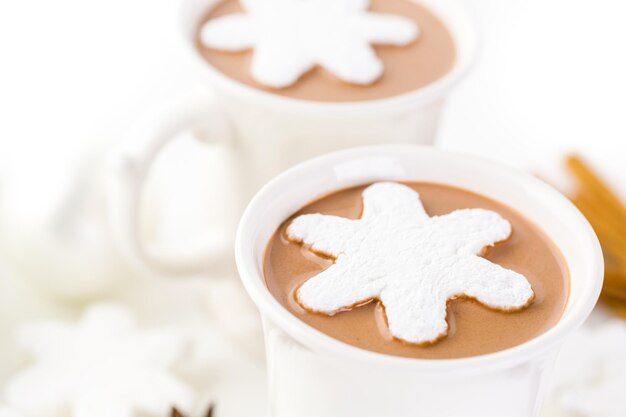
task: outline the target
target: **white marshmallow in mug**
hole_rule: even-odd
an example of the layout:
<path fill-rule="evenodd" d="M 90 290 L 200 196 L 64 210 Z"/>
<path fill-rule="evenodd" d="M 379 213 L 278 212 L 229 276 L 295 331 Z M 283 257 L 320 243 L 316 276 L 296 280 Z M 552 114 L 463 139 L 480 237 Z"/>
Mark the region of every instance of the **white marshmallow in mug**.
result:
<path fill-rule="evenodd" d="M 335 264 L 306 281 L 296 292 L 297 301 L 305 308 L 330 315 L 369 299 L 379 299 L 385 308 L 390 333 L 397 338 L 413 344 L 432 343 L 446 335 L 448 330 L 446 301 L 461 296 L 469 296 L 492 308 L 505 311 L 517 310 L 527 306 L 534 297 L 530 284 L 523 275 L 502 267 L 478 256 L 485 248 L 508 238 L 511 233 L 511 224 L 496 212 L 483 209 L 460 209 L 446 215 L 429 217 L 424 208 L 417 192 L 402 184 L 381 182 L 369 186 L 363 193 L 363 213 L 360 219 L 352 220 L 335 216 L 316 214 L 305 214 L 294 219 L 287 229 L 289 239 L 304 243 L 315 251 L 335 258 Z"/>
<path fill-rule="evenodd" d="M 281 88 L 292 85 L 304 74 L 318 64 L 345 82 L 356 84 L 368 85 L 380 78 L 383 72 L 383 65 L 370 44 L 406 46 L 418 37 L 419 29 L 416 23 L 404 16 L 368 12 L 369 0 L 273 0 L 242 0 L 241 4 L 247 12 L 234 14 L 210 20 L 202 28 L 200 35 L 202 43 L 207 47 L 229 51 L 254 50 L 250 74 L 260 83 L 270 87 Z"/>

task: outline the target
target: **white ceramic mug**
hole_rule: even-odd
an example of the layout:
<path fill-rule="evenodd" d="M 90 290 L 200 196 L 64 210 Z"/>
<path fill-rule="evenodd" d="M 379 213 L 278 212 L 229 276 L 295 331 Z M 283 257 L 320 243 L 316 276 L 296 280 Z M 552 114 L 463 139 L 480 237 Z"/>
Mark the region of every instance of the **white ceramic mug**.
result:
<path fill-rule="evenodd" d="M 154 160 L 164 146 L 184 130 L 202 130 L 201 138 L 209 142 L 230 146 L 241 171 L 241 181 L 234 189 L 242 195 L 241 201 L 246 201 L 267 180 L 293 164 L 329 151 L 355 146 L 384 143 L 407 143 L 432 144 L 444 102 L 451 89 L 469 69 L 475 55 L 476 34 L 472 19 L 458 0 L 418 0 L 436 13 L 451 31 L 456 45 L 456 62 L 450 72 L 427 86 L 392 98 L 346 103 L 326 103 L 288 98 L 266 92 L 237 82 L 213 68 L 200 56 L 195 44 L 195 34 L 202 17 L 216 4 L 217 0 L 185 0 L 183 4 L 183 33 L 185 42 L 204 69 L 213 94 L 198 91 L 187 100 L 167 106 L 161 113 L 140 121 L 113 157 L 111 212 L 116 239 L 126 254 L 154 270 L 169 274 L 205 272 L 215 263 L 231 256 L 236 223 L 244 204 L 229 211 L 234 215 L 223 222 L 233 222 L 232 237 L 216 239 L 195 239 L 207 244 L 185 254 L 156 254 L 145 247 L 138 233 L 139 199 L 144 180 Z"/>
<path fill-rule="evenodd" d="M 597 238 L 585 218 L 564 196 L 535 178 L 484 159 L 420 146 L 374 146 L 337 152 L 308 161 L 281 174 L 261 189 L 246 209 L 237 232 L 236 249 L 237 266 L 246 289 L 262 314 L 266 342 L 271 417 L 418 417 L 532 417 L 538 414 L 555 356 L 564 338 L 582 323 L 593 309 L 601 289 L 603 273 L 603 258 Z M 570 273 L 570 293 L 563 316 L 555 326 L 537 337 L 517 346 L 491 354 L 459 359 L 426 360 L 398 357 L 366 351 L 338 341 L 305 324 L 289 312 L 273 297 L 265 286 L 262 267 L 266 245 L 279 225 L 297 210 L 318 197 L 343 188 L 380 180 L 417 181 L 447 184 L 474 191 L 515 209 L 543 230 L 561 251 Z"/>

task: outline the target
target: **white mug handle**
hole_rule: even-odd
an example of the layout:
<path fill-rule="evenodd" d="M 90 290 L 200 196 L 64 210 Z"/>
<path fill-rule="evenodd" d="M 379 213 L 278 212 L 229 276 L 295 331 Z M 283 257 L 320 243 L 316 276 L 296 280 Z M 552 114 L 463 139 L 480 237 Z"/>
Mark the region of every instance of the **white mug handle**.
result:
<path fill-rule="evenodd" d="M 205 236 L 196 237 L 193 242 L 178 253 L 167 253 L 150 248 L 143 243 L 139 232 L 140 202 L 145 180 L 155 159 L 164 147 L 182 133 L 191 131 L 199 138 L 210 143 L 228 144 L 232 143 L 232 134 L 227 120 L 213 96 L 205 91 L 199 91 L 176 103 L 167 106 L 141 119 L 133 125 L 123 140 L 119 148 L 110 154 L 108 164 L 107 202 L 110 225 L 115 243 L 128 260 L 136 266 L 163 275 L 186 275 L 220 270 L 232 257 L 232 239 L 221 236 L 217 237 L 206 230 Z"/>

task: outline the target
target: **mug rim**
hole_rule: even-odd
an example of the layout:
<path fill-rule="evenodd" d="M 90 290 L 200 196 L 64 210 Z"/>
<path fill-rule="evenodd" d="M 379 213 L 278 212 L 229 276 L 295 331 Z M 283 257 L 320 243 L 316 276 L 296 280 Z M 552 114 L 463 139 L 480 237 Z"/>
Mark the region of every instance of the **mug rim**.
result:
<path fill-rule="evenodd" d="M 192 19 L 185 16 L 185 6 L 188 1 L 181 3 L 181 26 L 185 43 L 195 59 L 200 61 L 211 81 L 212 85 L 228 91 L 245 100 L 263 101 L 269 105 L 282 108 L 283 111 L 295 111 L 322 112 L 333 111 L 342 113 L 351 112 L 381 111 L 407 105 L 425 105 L 442 96 L 464 78 L 476 61 L 479 49 L 479 36 L 475 19 L 468 10 L 459 0 L 445 0 L 446 6 L 453 7 L 466 27 L 464 30 L 450 24 L 439 10 L 432 11 L 436 16 L 442 20 L 452 35 L 456 49 L 456 59 L 452 68 L 438 79 L 422 87 L 389 97 L 367 100 L 332 102 L 309 100 L 284 96 L 257 88 L 238 81 L 220 71 L 208 62 L 202 55 L 196 46 L 195 39 L 196 30 L 200 17 L 196 16 Z M 423 4 L 431 11 L 430 0 L 408 0 Z M 218 4 L 220 0 L 211 0 Z M 194 24 L 189 29 L 190 21 Z"/>
<path fill-rule="evenodd" d="M 457 375 L 474 374 L 518 365 L 546 351 L 583 323 L 595 306 L 602 287 L 604 266 L 600 245 L 594 231 L 586 219 L 568 199 L 553 188 L 536 178 L 500 163 L 484 158 L 458 152 L 446 151 L 423 145 L 378 145 L 348 149 L 320 156 L 301 163 L 285 171 L 274 178 L 258 191 L 245 210 L 238 227 L 235 246 L 235 256 L 240 278 L 247 292 L 263 315 L 293 338 L 314 351 L 322 351 L 334 358 L 362 361 L 368 364 L 434 373 L 451 372 Z M 577 229 L 575 233 L 584 240 L 585 251 L 588 251 L 593 262 L 588 269 L 591 273 L 578 303 L 571 306 L 571 311 L 565 312 L 556 324 L 541 334 L 518 345 L 492 353 L 461 358 L 439 359 L 408 358 L 370 351 L 340 341 L 304 323 L 280 304 L 268 290 L 262 273 L 258 273 L 256 266 L 258 258 L 252 249 L 250 235 L 256 230 L 260 220 L 255 213 L 267 197 L 279 195 L 280 189 L 287 180 L 321 166 L 328 166 L 361 158 L 400 155 L 409 155 L 413 153 L 424 153 L 433 158 L 463 159 L 475 163 L 485 165 L 497 175 L 519 182 L 539 192 L 560 210 L 565 210 L 573 220 L 567 224 Z"/>

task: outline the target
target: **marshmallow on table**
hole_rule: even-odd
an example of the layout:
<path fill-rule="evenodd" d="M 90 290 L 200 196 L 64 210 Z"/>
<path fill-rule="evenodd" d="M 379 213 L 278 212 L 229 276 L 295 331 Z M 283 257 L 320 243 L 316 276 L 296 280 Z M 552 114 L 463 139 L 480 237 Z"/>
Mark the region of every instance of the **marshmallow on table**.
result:
<path fill-rule="evenodd" d="M 178 334 L 164 329 L 138 330 L 133 318 L 128 311 L 115 305 L 99 304 L 87 309 L 79 323 L 75 325 L 54 321 L 33 322 L 21 328 L 18 337 L 23 348 L 34 356 L 35 363 L 9 380 L 6 392 L 6 399 L 10 406 L 28 415 L 54 415 L 61 410 L 71 410 L 73 417 L 130 417 L 140 412 L 156 415 L 167 415 L 173 405 L 182 410 L 190 410 L 194 396 L 192 390 L 167 370 L 182 353 L 183 341 Z"/>
<path fill-rule="evenodd" d="M 511 224 L 495 212 L 482 209 L 461 209 L 445 215 L 429 217 L 425 211 L 417 192 L 406 186 L 395 183 L 376 183 L 363 191 L 363 213 L 361 219 L 355 220 L 320 214 L 308 214 L 297 217 L 286 229 L 289 240 L 306 244 L 313 251 L 335 258 L 334 265 L 305 282 L 296 292 L 297 301 L 306 309 L 331 315 L 370 299 L 379 299 L 384 306 L 391 334 L 396 338 L 415 344 L 431 343 L 446 335 L 448 327 L 446 320 L 446 304 L 448 300 L 460 296 L 470 297 L 489 307 L 504 311 L 522 309 L 533 301 L 534 294 L 529 283 L 523 275 L 504 268 L 479 256 L 483 249 L 508 238 L 511 232 Z"/>

